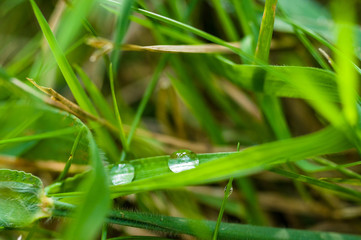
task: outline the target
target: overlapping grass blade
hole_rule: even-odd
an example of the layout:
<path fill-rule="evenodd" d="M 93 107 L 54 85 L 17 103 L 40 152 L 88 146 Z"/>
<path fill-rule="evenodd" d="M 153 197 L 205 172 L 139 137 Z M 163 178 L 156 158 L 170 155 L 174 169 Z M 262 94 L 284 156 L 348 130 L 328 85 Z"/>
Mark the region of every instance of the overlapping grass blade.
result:
<path fill-rule="evenodd" d="M 92 239 L 97 235 L 110 208 L 108 180 L 106 173 L 101 160 L 99 151 L 90 131 L 87 129 L 86 135 L 89 140 L 90 162 L 93 170 L 88 177 L 83 183 L 83 189 L 85 190 L 85 194 L 82 199 L 82 204 L 79 205 L 73 221 L 67 229 L 64 238 L 67 240 Z"/>

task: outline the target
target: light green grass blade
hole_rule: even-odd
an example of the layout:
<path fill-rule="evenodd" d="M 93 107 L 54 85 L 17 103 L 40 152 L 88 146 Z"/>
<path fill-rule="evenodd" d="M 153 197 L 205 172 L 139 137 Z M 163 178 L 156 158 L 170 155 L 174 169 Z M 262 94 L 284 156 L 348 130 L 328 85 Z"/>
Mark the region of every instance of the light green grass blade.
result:
<path fill-rule="evenodd" d="M 275 17 L 276 8 L 277 0 L 266 0 L 262 21 L 259 34 L 256 50 L 255 56 L 256 58 L 266 62 L 268 61 L 271 42 L 273 32 L 273 28 Z"/>
<path fill-rule="evenodd" d="M 52 138 L 65 135 L 71 134 L 77 131 L 78 130 L 72 127 L 71 127 L 63 129 L 57 130 L 56 130 L 49 132 L 38 134 L 27 136 L 12 138 L 0 140 L 0 145 L 5 144 L 21 142 L 28 141 L 43 139 Z"/>
<path fill-rule="evenodd" d="M 300 84 L 310 81 L 313 85 L 327 96 L 326 101 L 339 102 L 338 92 L 336 82 L 336 75 L 332 72 L 316 68 L 292 66 L 271 66 L 273 65 L 267 67 L 270 71 L 265 74 L 264 81 L 263 93 L 280 97 L 299 98 L 304 98 L 313 100 L 319 97 L 317 94 L 312 96 L 305 95 L 303 91 L 291 83 L 301 80 Z M 225 76 L 238 86 L 254 92 L 259 92 L 260 90 L 255 87 L 253 73 L 263 68 L 259 66 L 233 64 L 235 63 L 228 61 L 223 58 L 220 58 L 214 61 L 214 66 L 212 69 L 217 73 Z M 290 76 L 296 76 L 298 75 L 302 76 L 302 78 L 295 79 Z M 283 79 L 284 74 L 288 76 L 287 80 Z M 281 73 L 280 77 L 277 73 Z"/>
<path fill-rule="evenodd" d="M 167 158 L 163 157 L 162 159 L 152 158 L 160 162 L 156 165 L 163 167 L 159 169 L 163 174 L 159 176 L 132 182 L 128 184 L 120 186 L 111 186 L 112 197 L 134 192 L 183 186 L 197 184 L 201 184 L 226 179 L 232 176 L 243 176 L 252 174 L 268 168 L 276 164 L 299 160 L 314 156 L 333 153 L 342 151 L 351 147 L 351 145 L 339 131 L 331 127 L 321 130 L 323 131 L 297 138 L 277 141 L 248 148 L 240 152 L 216 159 L 204 164 L 200 164 L 197 168 L 175 174 L 165 174 L 170 172 L 167 165 Z M 134 179 L 137 179 L 137 174 L 143 172 L 143 176 L 148 171 L 146 161 L 143 166 L 138 166 L 138 161 L 131 161 L 135 168 L 136 175 Z M 153 175 L 157 175 L 155 171 Z"/>
<path fill-rule="evenodd" d="M 62 17 L 59 23 L 58 29 L 56 33 L 57 39 L 59 44 L 63 50 L 67 49 L 72 43 L 76 37 L 80 32 L 83 22 L 92 9 L 93 5 L 96 1 L 94 0 L 75 0 L 68 4 L 67 8 Z"/>
<path fill-rule="evenodd" d="M 336 54 L 336 70 L 341 102 L 343 106 L 343 112 L 350 125 L 354 126 L 358 120 L 358 116 L 356 106 L 357 93 L 358 85 L 357 74 L 352 65 L 348 61 L 349 58 L 353 63 L 355 59 L 354 55 L 355 41 L 355 33 L 353 28 L 353 24 L 355 20 L 355 15 L 356 1 L 350 0 L 345 2 L 333 1 L 333 8 L 338 25 L 337 30 L 337 47 L 343 54 Z"/>
<path fill-rule="evenodd" d="M 117 20 L 114 42 L 115 47 L 111 55 L 111 61 L 113 65 L 114 69 L 114 72 L 117 73 L 120 55 L 120 50 L 119 46 L 121 46 L 129 24 L 129 16 L 131 15 L 132 11 L 132 6 L 134 2 L 134 0 L 124 0 L 120 6 L 119 11 L 118 19 Z M 117 76 L 117 74 L 114 75 Z"/>
<path fill-rule="evenodd" d="M 96 112 L 85 92 L 81 86 L 76 76 L 64 54 L 53 34 L 49 26 L 37 5 L 34 0 L 30 0 L 33 10 L 41 28 L 45 37 L 46 38 L 58 65 L 66 81 L 76 100 L 83 109 L 91 113 L 95 114 Z"/>
<path fill-rule="evenodd" d="M 273 131 L 278 139 L 282 139 L 291 137 L 291 135 L 287 125 L 279 99 L 272 95 L 264 94 L 266 95 L 259 95 L 257 96 L 263 111 Z M 269 55 L 271 42 L 273 33 L 273 27 L 275 18 L 276 10 L 277 0 L 266 0 L 264 11 L 259 33 L 255 55 L 255 58 L 260 60 L 264 62 L 268 62 Z M 257 88 L 263 89 L 264 85 L 264 70 L 259 70 L 262 72 L 254 72 L 254 82 Z"/>

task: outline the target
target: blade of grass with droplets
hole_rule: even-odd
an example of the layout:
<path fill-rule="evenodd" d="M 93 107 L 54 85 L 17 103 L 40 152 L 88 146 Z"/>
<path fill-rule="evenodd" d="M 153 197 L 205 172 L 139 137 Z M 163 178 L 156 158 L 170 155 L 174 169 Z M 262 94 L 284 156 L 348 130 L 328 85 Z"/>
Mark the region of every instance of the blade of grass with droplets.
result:
<path fill-rule="evenodd" d="M 114 109 L 114 112 L 117 120 L 119 131 L 119 137 L 123 147 L 126 152 L 129 150 L 129 146 L 126 139 L 123 127 L 123 124 L 121 119 L 117 102 L 116 97 L 114 84 L 114 80 L 113 69 L 112 64 L 110 64 L 108 69 L 109 73 L 110 84 L 112 97 Z"/>
<path fill-rule="evenodd" d="M 232 185 L 233 177 L 231 177 L 224 191 L 224 195 L 220 210 L 219 211 L 219 212 L 215 228 L 212 239 L 215 240 L 219 239 L 218 238 L 218 234 L 220 225 L 222 221 L 223 214 L 225 210 L 225 208 L 226 202 L 229 196 L 233 190 Z"/>
<path fill-rule="evenodd" d="M 64 54 L 53 34 L 49 26 L 37 5 L 34 0 L 30 0 L 32 7 L 36 17 L 45 37 L 46 38 L 54 56 L 63 75 L 67 83 L 75 98 L 81 107 L 85 110 L 93 114 L 97 113 L 96 112 L 88 97 L 86 95 L 69 63 Z"/>
<path fill-rule="evenodd" d="M 219 228 L 222 221 L 224 210 L 225 212 L 225 208 L 226 202 L 230 194 L 232 193 L 233 189 L 232 185 L 233 179 L 233 177 L 231 177 L 228 182 L 224 191 L 224 196 L 222 201 L 221 208 L 220 208 L 216 224 L 212 239 L 215 240 L 217 240 L 218 236 Z M 237 152 L 239 152 L 240 148 L 240 143 L 238 143 L 237 146 Z"/>
<path fill-rule="evenodd" d="M 236 177 L 248 175 L 261 171 L 277 164 L 304 159 L 309 157 L 338 152 L 351 148 L 352 146 L 347 140 L 339 131 L 332 127 L 329 127 L 316 133 L 297 138 L 281 140 L 248 148 L 238 153 L 234 153 L 199 165 L 197 168 L 175 174 L 169 174 L 170 170 L 167 167 L 167 158 L 163 158 L 158 164 L 163 166 L 163 175 L 140 180 L 121 186 L 112 186 L 111 189 L 113 197 L 133 192 L 141 191 L 145 191 L 205 183 L 226 179 L 232 176 Z M 135 166 L 137 172 L 147 171 L 149 164 L 145 163 L 141 168 Z M 132 163 L 137 163 L 133 160 Z"/>

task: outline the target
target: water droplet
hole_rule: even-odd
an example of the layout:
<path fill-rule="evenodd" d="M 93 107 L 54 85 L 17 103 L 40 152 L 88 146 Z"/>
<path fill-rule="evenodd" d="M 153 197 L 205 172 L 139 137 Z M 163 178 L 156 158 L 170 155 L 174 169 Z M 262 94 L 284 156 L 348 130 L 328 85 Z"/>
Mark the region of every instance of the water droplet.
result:
<path fill-rule="evenodd" d="M 119 185 L 128 183 L 132 182 L 133 178 L 134 178 L 135 170 L 133 166 L 134 165 L 128 164 L 116 164 L 118 165 L 114 165 L 109 171 L 109 176 L 110 180 L 113 185 Z"/>
<path fill-rule="evenodd" d="M 232 188 L 230 188 L 228 193 L 226 197 L 226 198 L 230 198 L 229 197 L 233 192 L 233 186 L 230 187 Z M 227 191 L 227 184 L 224 189 L 225 195 Z"/>
<path fill-rule="evenodd" d="M 189 150 L 178 150 L 170 155 L 170 160 L 169 158 L 168 165 L 169 167 L 172 172 L 177 173 L 187 170 L 192 169 L 199 165 L 199 160 L 196 154 L 193 152 Z"/>

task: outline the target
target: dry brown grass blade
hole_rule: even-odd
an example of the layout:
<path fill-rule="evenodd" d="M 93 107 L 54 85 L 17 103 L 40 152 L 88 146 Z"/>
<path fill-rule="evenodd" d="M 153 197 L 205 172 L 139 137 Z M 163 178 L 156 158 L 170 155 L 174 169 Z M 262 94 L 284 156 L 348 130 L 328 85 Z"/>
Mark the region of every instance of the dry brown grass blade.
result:
<path fill-rule="evenodd" d="M 229 48 L 216 44 L 211 44 L 189 45 L 163 45 L 143 46 L 131 44 L 125 44 L 120 48 L 124 51 L 147 51 L 151 52 L 170 53 L 233 53 Z M 95 48 L 101 49 L 105 52 L 111 51 L 114 47 L 113 42 L 103 38 L 90 38 L 87 40 L 87 44 Z M 240 46 L 240 42 L 234 42 L 229 44 L 236 47 Z M 97 53 L 98 56 L 98 52 Z"/>
<path fill-rule="evenodd" d="M 125 51 L 147 51 L 151 52 L 170 53 L 233 53 L 230 49 L 220 45 L 214 44 L 189 45 L 163 45 L 143 46 L 128 44 L 126 44 L 122 46 L 122 50 Z M 240 43 L 229 43 L 235 47 L 239 47 Z"/>
<path fill-rule="evenodd" d="M 66 98 L 51 88 L 41 86 L 36 83 L 33 79 L 27 78 L 33 85 L 41 91 L 48 95 L 51 98 L 46 102 L 49 104 L 66 111 L 76 116 L 82 120 L 83 121 L 90 120 L 95 121 L 106 127 L 113 132 L 117 133 L 118 129 L 106 120 L 93 115 L 90 113 L 82 109 L 76 104 Z"/>

